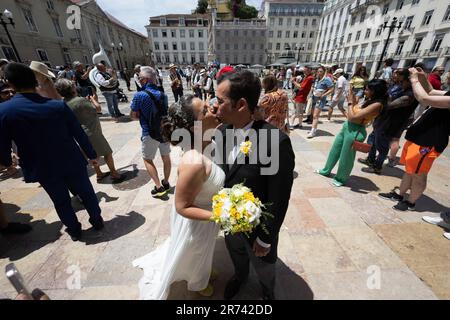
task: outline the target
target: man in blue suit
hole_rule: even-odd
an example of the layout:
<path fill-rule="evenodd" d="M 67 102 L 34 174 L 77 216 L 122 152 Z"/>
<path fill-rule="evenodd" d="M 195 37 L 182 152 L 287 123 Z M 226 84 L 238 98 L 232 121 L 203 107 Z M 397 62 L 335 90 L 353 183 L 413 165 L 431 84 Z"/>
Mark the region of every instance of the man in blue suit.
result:
<path fill-rule="evenodd" d="M 103 228 L 103 221 L 97 198 L 87 173 L 87 162 L 80 149 L 81 148 L 92 164 L 97 163 L 97 155 L 77 119 L 69 107 L 62 101 L 47 99 L 37 94 L 35 88 L 37 84 L 36 78 L 32 70 L 23 64 L 11 63 L 5 68 L 5 76 L 11 86 L 17 93 L 12 99 L 0 105 L 0 165 L 11 166 L 11 140 L 16 143 L 21 166 L 26 183 L 40 183 L 52 200 L 58 215 L 74 242 L 81 238 L 81 226 L 72 207 L 69 191 L 80 197 L 90 217 L 89 221 L 97 231 Z"/>

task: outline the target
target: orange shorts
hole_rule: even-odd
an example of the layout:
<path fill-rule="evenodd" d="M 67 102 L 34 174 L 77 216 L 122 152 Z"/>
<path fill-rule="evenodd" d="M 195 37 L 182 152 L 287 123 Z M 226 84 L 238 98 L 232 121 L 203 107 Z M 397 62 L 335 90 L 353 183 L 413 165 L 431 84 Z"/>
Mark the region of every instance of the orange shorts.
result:
<path fill-rule="evenodd" d="M 422 147 L 407 140 L 404 146 L 400 163 L 401 164 L 405 165 L 407 174 L 427 174 L 430 170 L 433 163 L 440 155 L 434 148 Z"/>

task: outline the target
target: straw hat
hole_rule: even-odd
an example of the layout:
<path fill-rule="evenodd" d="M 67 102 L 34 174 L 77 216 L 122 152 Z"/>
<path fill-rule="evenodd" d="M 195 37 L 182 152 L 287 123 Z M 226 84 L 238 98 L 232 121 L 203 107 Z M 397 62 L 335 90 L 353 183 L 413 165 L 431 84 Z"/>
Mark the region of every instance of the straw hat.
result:
<path fill-rule="evenodd" d="M 176 65 L 174 64 L 170 64 L 169 66 L 169 70 L 170 69 L 176 68 Z"/>
<path fill-rule="evenodd" d="M 51 79 L 56 78 L 55 74 L 53 74 L 50 70 L 49 72 L 48 66 L 43 63 L 35 61 L 32 61 L 30 65 L 30 69 L 31 69 L 35 72 L 41 74 L 46 77 Z"/>
<path fill-rule="evenodd" d="M 345 71 L 341 68 L 337 69 L 333 74 L 335 76 L 339 74 L 343 74 L 344 72 Z"/>

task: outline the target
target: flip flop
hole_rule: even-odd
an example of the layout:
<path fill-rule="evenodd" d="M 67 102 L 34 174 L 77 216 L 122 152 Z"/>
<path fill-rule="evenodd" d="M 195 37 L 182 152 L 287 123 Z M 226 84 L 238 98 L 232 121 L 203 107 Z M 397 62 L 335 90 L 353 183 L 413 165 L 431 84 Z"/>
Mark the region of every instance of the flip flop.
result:
<path fill-rule="evenodd" d="M 103 176 L 99 177 L 97 175 L 97 182 L 101 182 L 102 181 L 111 174 L 108 172 L 109 173 L 104 173 Z"/>

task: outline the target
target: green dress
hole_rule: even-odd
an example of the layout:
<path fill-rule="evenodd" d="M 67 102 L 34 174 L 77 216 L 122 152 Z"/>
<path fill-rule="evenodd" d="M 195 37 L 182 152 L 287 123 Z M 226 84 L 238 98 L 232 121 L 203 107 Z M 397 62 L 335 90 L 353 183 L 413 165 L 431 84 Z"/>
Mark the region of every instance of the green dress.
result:
<path fill-rule="evenodd" d="M 75 114 L 81 125 L 88 137 L 98 156 L 101 157 L 107 156 L 113 153 L 111 148 L 109 144 L 103 135 L 101 125 L 95 109 L 90 102 L 86 99 L 82 97 L 77 97 L 67 101 L 67 104 Z"/>

